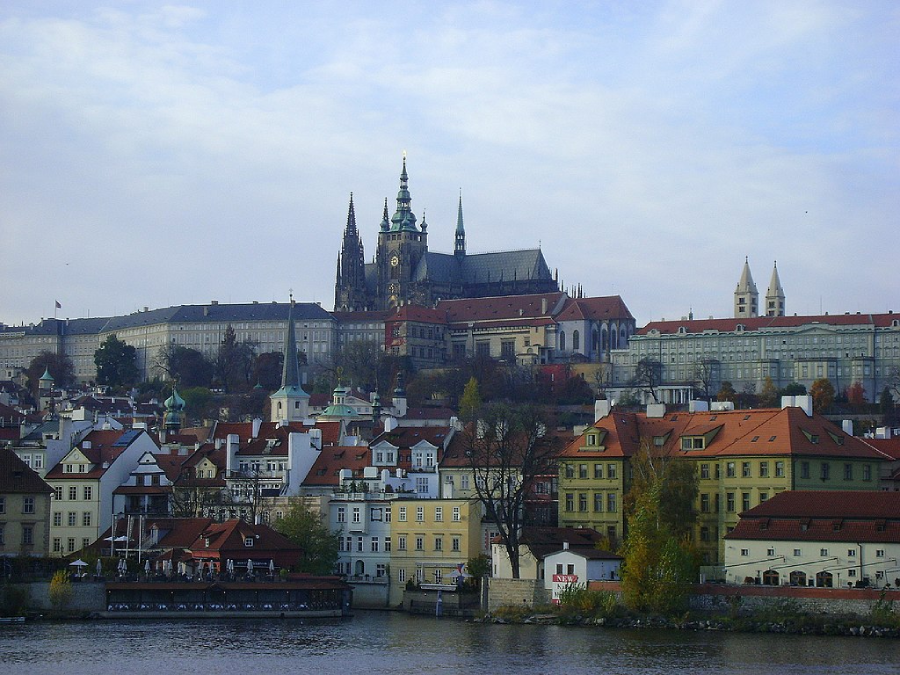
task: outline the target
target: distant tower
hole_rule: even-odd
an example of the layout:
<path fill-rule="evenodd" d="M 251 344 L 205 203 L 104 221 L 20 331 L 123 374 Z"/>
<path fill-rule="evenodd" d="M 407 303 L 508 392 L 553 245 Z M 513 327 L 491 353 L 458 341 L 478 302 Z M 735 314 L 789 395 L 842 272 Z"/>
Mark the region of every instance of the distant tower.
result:
<path fill-rule="evenodd" d="M 293 314 L 294 302 L 291 296 L 288 317 L 287 338 L 285 342 L 283 371 L 281 388 L 270 396 L 270 421 L 275 422 L 286 421 L 290 422 L 302 421 L 308 417 L 309 396 L 300 385 L 300 374 Z"/>
<path fill-rule="evenodd" d="M 745 262 L 740 279 L 734 293 L 734 314 L 735 318 L 750 318 L 758 316 L 758 293 L 756 285 L 753 280 L 749 267 L 748 258 L 745 257 Z"/>
<path fill-rule="evenodd" d="M 465 256 L 466 252 L 465 235 L 463 220 L 463 216 L 461 190 L 460 191 L 457 224 L 455 235 L 455 242 L 454 253 L 457 258 L 461 258 Z"/>
<path fill-rule="evenodd" d="M 785 316 L 785 295 L 779 277 L 777 269 L 777 260 L 774 265 L 771 278 L 766 296 L 766 316 Z"/>
<path fill-rule="evenodd" d="M 356 225 L 353 197 L 351 192 L 346 226 L 344 232 L 341 251 L 338 257 L 335 290 L 334 311 L 361 311 L 367 309 L 368 297 L 365 276 L 365 264 L 363 244 Z"/>
<path fill-rule="evenodd" d="M 160 442 L 165 443 L 169 434 L 177 434 L 181 428 L 183 420 L 183 413 L 186 403 L 179 395 L 176 388 L 173 385 L 173 391 L 171 396 L 165 400 L 164 404 L 165 410 L 163 418 L 163 428 L 160 433 Z"/>

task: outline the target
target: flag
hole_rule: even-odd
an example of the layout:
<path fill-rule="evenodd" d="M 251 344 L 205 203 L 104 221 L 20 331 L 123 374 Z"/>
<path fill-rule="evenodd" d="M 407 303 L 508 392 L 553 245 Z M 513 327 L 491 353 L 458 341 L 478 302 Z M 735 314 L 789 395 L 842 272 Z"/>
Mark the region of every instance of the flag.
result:
<path fill-rule="evenodd" d="M 56 309 L 60 309 L 61 307 L 61 305 L 59 301 L 55 301 L 55 307 Z"/>

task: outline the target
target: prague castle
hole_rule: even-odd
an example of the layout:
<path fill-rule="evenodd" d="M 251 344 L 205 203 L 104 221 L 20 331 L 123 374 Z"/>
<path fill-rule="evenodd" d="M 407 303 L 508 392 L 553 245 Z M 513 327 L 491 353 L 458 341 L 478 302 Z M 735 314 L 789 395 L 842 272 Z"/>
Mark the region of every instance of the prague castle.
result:
<path fill-rule="evenodd" d="M 412 210 L 405 156 L 404 156 L 395 213 L 390 218 L 386 198 L 373 262 L 365 262 L 362 239 L 357 227 L 352 195 L 337 266 L 334 309 L 340 311 L 386 310 L 412 303 L 428 307 L 434 306 L 439 300 L 517 295 L 556 292 L 559 286 L 548 267 L 540 249 L 527 249 L 471 255 L 467 253 L 461 196 L 459 203 L 452 255 L 428 251 L 428 225 L 424 219 L 419 224 Z"/>

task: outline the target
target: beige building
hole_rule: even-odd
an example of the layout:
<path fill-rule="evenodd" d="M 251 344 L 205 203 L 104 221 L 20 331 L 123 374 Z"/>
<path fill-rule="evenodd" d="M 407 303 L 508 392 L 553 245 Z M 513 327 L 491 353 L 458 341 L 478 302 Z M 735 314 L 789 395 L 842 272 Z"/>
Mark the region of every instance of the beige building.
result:
<path fill-rule="evenodd" d="M 0 556 L 26 556 L 45 557 L 48 553 L 50 507 L 52 488 L 45 482 L 13 452 L 6 448 L 0 448 Z"/>

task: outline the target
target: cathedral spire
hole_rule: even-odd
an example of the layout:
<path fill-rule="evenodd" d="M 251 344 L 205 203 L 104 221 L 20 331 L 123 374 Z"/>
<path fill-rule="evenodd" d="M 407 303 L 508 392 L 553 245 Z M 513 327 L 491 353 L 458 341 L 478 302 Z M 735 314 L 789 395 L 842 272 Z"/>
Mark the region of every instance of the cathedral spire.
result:
<path fill-rule="evenodd" d="M 465 256 L 465 234 L 463 216 L 462 202 L 461 187 L 460 190 L 457 223 L 455 235 L 455 247 L 454 252 L 457 257 Z"/>
<path fill-rule="evenodd" d="M 400 186 L 397 198 L 397 208 L 395 213 L 391 219 L 391 231 L 418 231 L 416 225 L 416 218 L 411 209 L 411 198 L 408 186 L 408 177 L 406 165 L 406 154 L 404 151 L 402 169 L 400 177 Z"/>
<path fill-rule="evenodd" d="M 745 263 L 742 270 L 741 276 L 734 293 L 734 314 L 735 318 L 749 318 L 758 316 L 758 293 L 756 285 L 753 280 L 749 265 L 748 259 L 745 255 Z"/>
<path fill-rule="evenodd" d="M 282 381 L 282 388 L 299 387 L 300 382 L 299 367 L 294 320 L 293 316 L 294 304 L 293 298 L 291 293 L 288 315 L 287 338 L 285 342 Z"/>
<path fill-rule="evenodd" d="M 777 266 L 777 261 L 775 261 L 768 289 L 766 295 L 766 312 L 767 316 L 785 316 L 785 296 L 778 273 Z"/>

